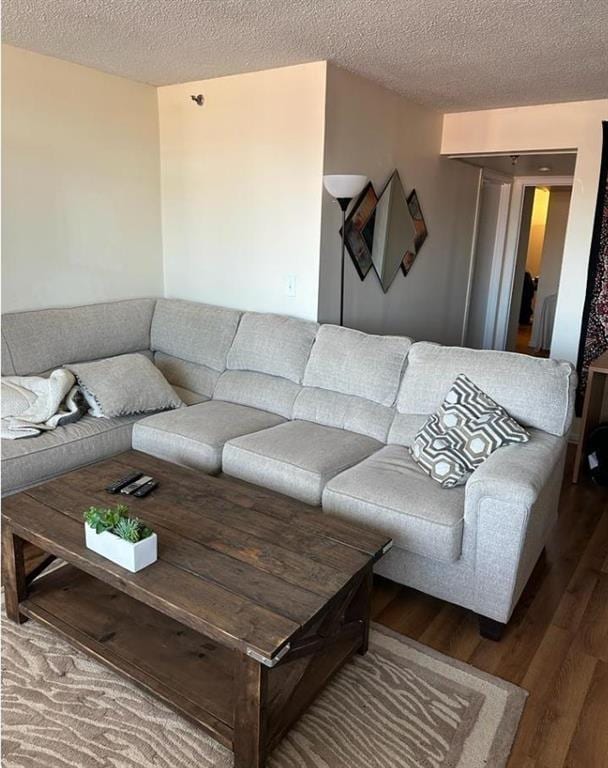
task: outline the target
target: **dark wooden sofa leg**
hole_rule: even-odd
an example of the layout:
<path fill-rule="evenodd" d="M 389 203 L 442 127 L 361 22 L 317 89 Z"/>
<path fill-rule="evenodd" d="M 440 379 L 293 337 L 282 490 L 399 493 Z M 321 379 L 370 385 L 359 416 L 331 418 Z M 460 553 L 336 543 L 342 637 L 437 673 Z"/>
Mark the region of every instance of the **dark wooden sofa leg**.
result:
<path fill-rule="evenodd" d="M 506 624 L 481 615 L 478 616 L 480 634 L 483 638 L 495 641 L 500 641 L 502 637 Z"/>

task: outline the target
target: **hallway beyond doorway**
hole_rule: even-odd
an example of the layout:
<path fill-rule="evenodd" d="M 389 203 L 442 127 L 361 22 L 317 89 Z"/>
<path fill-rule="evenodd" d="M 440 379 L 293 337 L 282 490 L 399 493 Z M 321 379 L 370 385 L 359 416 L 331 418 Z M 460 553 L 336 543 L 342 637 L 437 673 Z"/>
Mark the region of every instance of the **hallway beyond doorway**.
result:
<path fill-rule="evenodd" d="M 557 305 L 562 261 L 576 153 L 564 152 L 545 156 L 540 154 L 457 158 L 462 162 L 477 164 L 482 168 L 477 213 L 477 223 L 469 276 L 469 286 L 462 337 L 462 345 L 477 348 L 509 350 L 536 356 L 550 356 Z M 528 175 L 536 166 L 539 173 Z M 564 174 L 555 174 L 555 170 L 563 170 Z"/>
<path fill-rule="evenodd" d="M 519 353 L 539 357 L 549 358 L 549 349 L 535 349 L 531 346 L 532 326 L 531 324 L 524 325 L 520 324 L 518 328 L 518 332 L 516 342 L 515 351 Z"/>

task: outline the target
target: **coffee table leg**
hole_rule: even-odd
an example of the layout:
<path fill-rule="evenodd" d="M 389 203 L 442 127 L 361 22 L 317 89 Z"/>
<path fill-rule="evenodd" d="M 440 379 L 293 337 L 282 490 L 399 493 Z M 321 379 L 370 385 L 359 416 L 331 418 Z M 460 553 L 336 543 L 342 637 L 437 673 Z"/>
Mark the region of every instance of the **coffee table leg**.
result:
<path fill-rule="evenodd" d="M 5 590 L 5 608 L 8 618 L 17 623 L 22 623 L 27 620 L 19 611 L 19 602 L 25 599 L 27 591 L 24 556 L 24 541 L 14 533 L 6 523 L 2 523 L 2 580 Z"/>
<path fill-rule="evenodd" d="M 362 621 L 363 625 L 363 635 L 362 642 L 357 651 L 360 655 L 364 655 L 368 651 L 371 616 L 371 603 L 373 583 L 373 570 L 371 566 L 364 576 L 360 586 L 347 611 L 346 616 L 349 621 L 356 620 Z"/>
<path fill-rule="evenodd" d="M 238 659 L 235 680 L 235 700 L 233 749 L 235 757 L 234 768 L 264 768 L 266 757 L 267 725 L 267 668 L 258 662 L 243 654 Z"/>

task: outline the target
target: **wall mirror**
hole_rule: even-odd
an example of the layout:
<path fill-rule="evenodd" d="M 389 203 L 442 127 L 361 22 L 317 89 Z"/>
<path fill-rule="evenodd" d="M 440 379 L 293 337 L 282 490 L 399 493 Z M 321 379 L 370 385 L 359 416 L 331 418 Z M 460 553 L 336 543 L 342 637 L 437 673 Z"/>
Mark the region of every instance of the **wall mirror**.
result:
<path fill-rule="evenodd" d="M 416 253 L 415 245 L 416 231 L 409 209 L 406 196 L 398 172 L 394 171 L 376 205 L 373 240 L 373 245 L 371 255 L 373 265 L 381 284 L 384 293 L 386 293 L 398 272 L 406 252 Z"/>

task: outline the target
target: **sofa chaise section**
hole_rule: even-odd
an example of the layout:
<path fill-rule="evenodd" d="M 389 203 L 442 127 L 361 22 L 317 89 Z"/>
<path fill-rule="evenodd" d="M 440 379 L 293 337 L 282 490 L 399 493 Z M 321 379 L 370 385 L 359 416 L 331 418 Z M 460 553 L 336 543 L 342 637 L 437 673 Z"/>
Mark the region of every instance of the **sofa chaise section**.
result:
<path fill-rule="evenodd" d="M 135 299 L 79 307 L 51 309 L 4 314 L 2 318 L 2 375 L 44 375 L 63 365 L 136 352 L 140 352 L 150 356 L 150 332 L 155 299 Z M 2 494 L 8 495 L 67 471 L 130 449 L 133 423 L 140 417 L 124 417 L 112 419 L 98 419 L 87 415 L 79 421 L 35 437 L 15 440 L 2 439 Z"/>
<path fill-rule="evenodd" d="M 223 455 L 223 468 L 226 473 L 247 481 L 260 484 L 314 505 L 320 504 L 323 487 L 332 477 L 380 449 L 387 436 L 393 416 L 393 408 L 410 343 L 407 338 L 374 336 L 349 329 L 326 325 L 319 329 L 303 378 L 303 386 L 295 401 L 291 421 L 271 429 L 227 441 Z"/>
<path fill-rule="evenodd" d="M 69 471 L 131 449 L 133 424 L 140 417 L 96 418 L 86 415 L 80 421 L 43 433 L 36 437 L 13 440 L 2 440 L 2 494 L 7 495 L 15 493 Z"/>
<path fill-rule="evenodd" d="M 286 317 L 259 313 L 244 313 L 222 359 L 211 360 L 202 350 L 197 356 L 199 365 L 214 365 L 218 374 L 213 385 L 213 399 L 176 412 L 158 414 L 144 419 L 133 432 L 133 447 L 164 459 L 212 474 L 221 471 L 224 444 L 231 439 L 280 425 L 291 416 L 294 402 L 301 389 L 302 378 L 318 328 L 317 324 Z M 230 334 L 217 322 L 214 330 L 226 341 Z M 203 325 L 191 330 L 197 335 L 204 331 Z M 222 373 L 218 371 L 220 365 L 224 366 Z"/>

